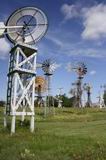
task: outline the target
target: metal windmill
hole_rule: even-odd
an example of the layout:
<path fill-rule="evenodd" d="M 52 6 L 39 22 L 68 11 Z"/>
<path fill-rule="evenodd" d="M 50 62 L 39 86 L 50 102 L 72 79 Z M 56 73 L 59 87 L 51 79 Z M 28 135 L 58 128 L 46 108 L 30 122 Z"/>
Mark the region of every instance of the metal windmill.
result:
<path fill-rule="evenodd" d="M 44 106 L 43 95 L 42 95 L 45 91 L 46 93 L 46 82 L 45 78 L 41 76 L 37 76 L 35 80 L 35 92 L 37 95 L 37 102 L 38 106 Z"/>
<path fill-rule="evenodd" d="M 103 100 L 104 98 L 105 93 L 106 95 L 106 85 L 102 85 L 100 86 L 101 90 L 101 91 L 103 95 Z M 105 104 L 104 103 L 104 105 L 105 105 Z"/>
<path fill-rule="evenodd" d="M 97 105 L 101 108 L 105 107 L 103 96 L 103 94 L 99 92 L 99 93 L 98 97 L 95 97 L 99 100 L 98 101 Z"/>
<path fill-rule="evenodd" d="M 13 46 L 10 52 L 9 69 L 8 77 L 7 96 L 6 116 L 10 114 L 12 118 L 11 127 L 11 133 L 15 133 L 15 126 L 16 116 L 22 116 L 22 117 L 26 115 L 31 117 L 30 129 L 32 133 L 34 130 L 34 107 L 35 85 L 36 67 L 36 63 L 37 49 L 33 47 L 32 46 L 32 45 L 37 43 L 44 35 L 46 33 L 48 24 L 47 19 L 47 18 L 43 12 L 39 9 L 34 7 L 25 7 L 19 9 L 12 13 L 5 24 L 2 21 L 0 24 L 0 34 L 2 35 L 6 35 L 7 37 L 13 45 Z M 7 123 L 5 118 L 4 125 L 8 124 Z"/>
<path fill-rule="evenodd" d="M 87 94 L 87 101 L 85 106 L 87 107 L 91 107 L 92 106 L 91 95 L 91 90 L 92 88 L 90 84 L 89 83 L 85 83 L 83 87 Z"/>
<path fill-rule="evenodd" d="M 55 63 L 50 59 L 46 59 L 42 64 L 42 69 L 44 72 L 46 77 L 47 87 L 47 94 L 46 99 L 47 99 L 46 103 L 47 101 L 46 106 L 50 108 L 50 103 L 51 89 L 51 78 L 54 72 L 57 67 L 57 64 Z"/>
<path fill-rule="evenodd" d="M 106 107 L 105 106 L 104 96 L 106 92 L 106 85 L 101 85 L 100 87 L 101 91 L 100 91 L 99 95 L 98 99 L 99 97 L 99 104 L 100 108 Z"/>
<path fill-rule="evenodd" d="M 59 92 L 58 99 L 58 108 L 61 108 L 62 106 L 63 100 L 62 102 L 62 97 L 63 93 L 62 95 L 63 89 L 61 86 L 59 89 L 58 87 Z"/>
<path fill-rule="evenodd" d="M 76 97 L 74 98 L 76 98 L 74 106 L 77 107 L 81 108 L 82 106 L 82 80 L 84 76 L 87 72 L 87 68 L 85 64 L 81 62 L 79 63 L 74 67 L 72 69 L 77 73 L 78 77 L 77 81 L 71 85 L 74 85 L 75 86 L 76 94 L 75 95 Z"/>
<path fill-rule="evenodd" d="M 106 85 L 103 85 L 103 89 L 104 89 L 103 93 L 103 97 L 104 107 L 106 107 L 106 98 L 105 100 L 106 94 Z"/>
<path fill-rule="evenodd" d="M 75 106 L 76 102 L 77 92 L 76 86 L 72 88 L 71 89 L 69 92 L 69 94 L 71 94 L 73 99 L 72 106 Z M 72 83 L 72 85 L 77 85 L 74 83 Z"/>

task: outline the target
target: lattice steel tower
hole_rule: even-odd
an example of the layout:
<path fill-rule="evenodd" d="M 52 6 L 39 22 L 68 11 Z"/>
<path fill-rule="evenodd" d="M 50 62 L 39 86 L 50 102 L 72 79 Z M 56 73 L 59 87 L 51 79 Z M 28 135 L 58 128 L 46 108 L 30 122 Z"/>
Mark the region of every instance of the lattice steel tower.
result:
<path fill-rule="evenodd" d="M 53 103 L 53 98 L 51 94 L 51 78 L 54 72 L 57 67 L 57 64 L 55 63 L 50 59 L 46 59 L 42 64 L 42 69 L 44 72 L 47 85 L 45 86 L 47 86 L 46 91 L 47 89 L 46 101 L 46 105 L 49 109 L 49 113 L 50 112 L 50 108 L 51 106 L 50 102 L 52 101 Z M 45 110 L 45 116 L 46 114 L 46 108 Z"/>
<path fill-rule="evenodd" d="M 81 108 L 82 106 L 82 91 L 83 93 L 82 84 L 82 80 L 84 77 L 84 76 L 87 72 L 87 68 L 84 63 L 78 63 L 77 66 L 76 66 L 73 68 L 71 69 L 75 70 L 76 74 L 77 72 L 78 77 L 77 81 L 74 83 L 73 84 L 75 87 L 75 92 L 76 90 L 75 96 L 74 107 L 78 107 Z"/>

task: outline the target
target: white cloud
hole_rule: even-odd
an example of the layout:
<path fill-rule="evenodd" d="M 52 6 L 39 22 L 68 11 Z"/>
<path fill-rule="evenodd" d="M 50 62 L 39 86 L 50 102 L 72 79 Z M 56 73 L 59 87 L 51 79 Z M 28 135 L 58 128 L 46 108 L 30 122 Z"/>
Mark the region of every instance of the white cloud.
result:
<path fill-rule="evenodd" d="M 89 74 L 91 75 L 95 75 L 96 73 L 95 69 L 94 71 L 93 69 L 92 72 L 91 70 Z"/>
<path fill-rule="evenodd" d="M 74 4 L 71 5 L 67 4 L 63 4 L 61 8 L 61 9 L 62 14 L 63 12 L 64 18 L 65 21 L 71 19 L 72 18 L 79 17 L 79 13 L 80 9 L 79 5 L 72 5 Z"/>
<path fill-rule="evenodd" d="M 5 59 L 6 57 L 9 53 L 10 49 L 10 45 L 9 44 L 5 39 L 6 38 L 1 38 L 0 41 L 0 59 Z"/>
<path fill-rule="evenodd" d="M 82 35 L 81 33 L 83 39 L 92 40 L 98 40 L 98 39 L 106 37 L 106 5 L 101 3 L 102 4 L 97 4 L 91 7 L 86 8 L 78 4 L 71 5 L 67 4 L 63 4 L 61 8 L 61 11 L 64 16 L 63 22 L 66 22 L 68 20 L 73 19 L 71 18 L 81 17 L 83 21 L 82 22 L 83 27 L 84 25 L 84 29 L 82 33 Z"/>
<path fill-rule="evenodd" d="M 98 40 L 92 44 L 92 41 L 91 43 L 87 43 L 89 42 L 83 40 L 79 41 L 73 41 L 73 33 L 71 33 L 69 34 L 66 30 L 61 27 L 59 27 L 53 30 L 50 30 L 46 36 L 46 37 L 51 43 L 49 46 L 47 43 L 43 43 L 43 49 L 41 43 L 40 44 L 39 51 L 40 55 L 44 53 L 44 56 L 46 52 L 46 56 L 52 57 L 56 59 L 58 59 L 62 61 L 66 61 L 65 60 L 64 56 L 66 56 L 66 58 L 75 57 L 81 57 L 86 58 L 84 57 L 93 58 L 106 58 L 106 47 L 103 47 L 102 46 L 104 42 L 100 41 L 101 43 L 97 45 Z M 53 42 L 53 46 L 52 44 Z"/>
<path fill-rule="evenodd" d="M 106 37 L 106 5 L 100 4 L 95 6 L 94 6 L 90 8 L 86 8 L 86 9 L 84 8 L 82 9 L 84 21 L 83 23 L 84 27 L 84 30 L 82 34 L 83 39 L 98 39 L 104 37 Z"/>

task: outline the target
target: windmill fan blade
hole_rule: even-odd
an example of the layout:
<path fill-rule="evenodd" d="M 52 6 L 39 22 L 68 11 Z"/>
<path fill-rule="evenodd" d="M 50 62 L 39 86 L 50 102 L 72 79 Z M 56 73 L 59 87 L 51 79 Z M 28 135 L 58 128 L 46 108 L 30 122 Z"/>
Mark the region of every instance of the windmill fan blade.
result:
<path fill-rule="evenodd" d="M 40 9 L 33 7 L 24 7 L 17 10 L 13 13 L 12 13 L 8 19 L 6 24 L 7 28 L 6 30 L 7 34 L 6 35 L 9 40 L 13 43 L 22 42 L 23 44 L 23 42 L 27 44 L 34 44 L 42 38 L 45 34 L 47 30 L 48 26 L 48 21 L 46 16 Z M 23 27 L 19 28 L 17 26 L 21 26 Z M 11 26 L 10 28 L 8 27 Z M 15 33 L 10 33 L 13 32 Z M 16 28 L 14 27 L 16 26 Z"/>
<path fill-rule="evenodd" d="M 87 73 L 87 69 L 86 65 L 82 62 L 80 62 L 79 64 L 78 62 L 77 71 L 80 76 L 86 74 Z"/>
<path fill-rule="evenodd" d="M 42 65 L 42 67 L 43 71 L 47 74 L 52 74 L 55 70 L 57 68 L 57 64 L 52 61 L 50 60 L 52 59 L 48 59 L 44 61 Z"/>

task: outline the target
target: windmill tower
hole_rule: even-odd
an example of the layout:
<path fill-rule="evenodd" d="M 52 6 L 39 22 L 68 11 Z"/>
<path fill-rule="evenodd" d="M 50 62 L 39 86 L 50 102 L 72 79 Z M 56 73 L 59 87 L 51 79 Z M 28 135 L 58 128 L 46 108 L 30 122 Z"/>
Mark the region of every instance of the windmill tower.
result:
<path fill-rule="evenodd" d="M 83 87 L 87 94 L 87 101 L 85 106 L 87 107 L 91 107 L 92 106 L 91 95 L 91 90 L 92 88 L 90 84 L 89 83 L 85 83 Z"/>
<path fill-rule="evenodd" d="M 47 84 L 47 88 L 46 91 L 47 89 L 46 101 L 46 105 L 49 109 L 50 112 L 51 103 L 50 105 L 50 99 L 52 97 L 51 94 L 51 78 L 54 72 L 57 67 L 57 64 L 52 61 L 50 60 L 52 59 L 49 59 L 45 60 L 42 64 L 42 70 L 44 71 Z M 45 110 L 45 114 L 46 116 L 46 112 Z M 52 102 L 53 100 L 54 99 L 51 100 Z"/>
<path fill-rule="evenodd" d="M 46 82 L 44 78 L 45 77 L 40 76 L 37 76 L 35 80 L 35 92 L 37 95 L 37 102 L 38 106 L 44 106 L 43 95 L 42 95 L 46 90 Z"/>
<path fill-rule="evenodd" d="M 101 85 L 100 87 L 101 89 L 99 97 L 99 104 L 100 108 L 101 108 L 105 107 L 104 94 L 105 96 L 106 90 L 106 85 Z"/>
<path fill-rule="evenodd" d="M 82 90 L 83 92 L 82 87 L 82 79 L 83 79 L 85 74 L 87 73 L 87 69 L 85 64 L 81 62 L 82 63 L 78 63 L 77 66 L 76 66 L 71 69 L 75 70 L 76 74 L 77 72 L 78 77 L 77 81 L 74 83 L 73 84 L 75 87 L 76 92 L 75 94 L 76 98 L 75 96 L 75 101 L 74 106 L 77 107 L 81 108 L 82 106 Z"/>
<path fill-rule="evenodd" d="M 34 111 L 35 85 L 36 67 L 36 63 L 37 49 L 31 45 L 33 45 L 42 38 L 47 30 L 47 19 L 45 15 L 40 9 L 33 7 L 25 7 L 17 10 L 11 14 L 7 21 L 5 25 L 0 26 L 0 30 L 5 34 L 9 40 L 13 45 L 13 46 L 10 52 L 9 67 L 8 79 L 7 92 L 7 99 L 6 112 L 5 110 L 6 118 L 8 114 L 12 117 L 11 126 L 11 133 L 15 133 L 15 126 L 16 116 L 23 116 L 21 117 L 27 116 L 25 115 L 30 116 L 30 129 L 32 133 L 34 130 L 34 115 L 35 115 Z M 4 125 L 6 126 L 7 123 L 5 118 Z"/>
<path fill-rule="evenodd" d="M 75 87 L 72 88 L 69 93 L 71 94 L 73 99 L 72 106 L 75 106 L 77 93 L 76 86 L 76 83 L 72 83 L 72 85 L 75 85 Z"/>
<path fill-rule="evenodd" d="M 102 95 L 99 91 L 99 96 L 95 98 L 98 98 L 98 106 L 101 108 L 105 107 L 104 103 L 103 94 Z"/>
<path fill-rule="evenodd" d="M 61 87 L 57 89 L 59 90 L 58 100 L 58 108 L 62 108 L 62 102 L 63 104 L 62 98 L 62 94 L 63 88 Z"/>

